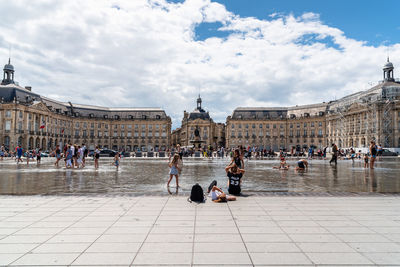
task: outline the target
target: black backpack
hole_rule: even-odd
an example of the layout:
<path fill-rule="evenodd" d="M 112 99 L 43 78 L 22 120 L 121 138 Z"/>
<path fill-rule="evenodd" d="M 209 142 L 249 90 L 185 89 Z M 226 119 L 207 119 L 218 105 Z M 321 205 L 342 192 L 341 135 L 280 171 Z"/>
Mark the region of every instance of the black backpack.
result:
<path fill-rule="evenodd" d="M 190 196 L 188 200 L 191 202 L 192 201 L 202 203 L 200 202 L 204 202 L 204 196 L 202 187 L 197 183 L 194 185 L 193 185 Z"/>

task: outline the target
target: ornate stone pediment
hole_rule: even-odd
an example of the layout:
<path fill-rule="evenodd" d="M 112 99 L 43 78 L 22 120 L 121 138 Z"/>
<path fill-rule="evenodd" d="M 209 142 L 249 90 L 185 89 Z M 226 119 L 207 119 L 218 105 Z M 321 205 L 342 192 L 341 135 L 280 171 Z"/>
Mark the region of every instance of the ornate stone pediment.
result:
<path fill-rule="evenodd" d="M 358 103 L 354 102 L 356 103 L 351 104 L 347 109 L 347 112 L 355 111 L 359 111 L 359 110 L 364 108 L 363 106 Z"/>
<path fill-rule="evenodd" d="M 43 102 L 40 102 L 33 104 L 31 107 L 37 110 L 48 112 L 52 111 L 50 110 L 49 109 Z"/>

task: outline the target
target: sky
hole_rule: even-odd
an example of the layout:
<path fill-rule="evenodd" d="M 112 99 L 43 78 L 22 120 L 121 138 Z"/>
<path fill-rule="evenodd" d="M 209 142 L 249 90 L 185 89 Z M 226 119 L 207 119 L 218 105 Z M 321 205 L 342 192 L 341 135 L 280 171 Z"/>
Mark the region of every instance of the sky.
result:
<path fill-rule="evenodd" d="M 382 79 L 382 67 L 389 56 L 395 67 L 395 77 L 399 77 L 396 67 L 400 65 L 400 21 L 398 17 L 400 1 L 391 0 L 385 1 L 324 1 L 206 0 L 148 0 L 122 1 L 114 0 L 60 1 L 56 0 L 14 1 L 0 0 L 0 63 L 7 63 L 9 54 L 16 71 L 15 79 L 22 86 L 31 86 L 34 92 L 58 100 L 76 103 L 114 107 L 162 107 L 171 118 L 174 128 L 179 127 L 185 110 L 192 111 L 196 106 L 196 98 L 200 92 L 203 101 L 203 105 L 215 122 L 224 122 L 236 107 L 271 107 L 301 105 L 333 100 L 370 87 Z"/>

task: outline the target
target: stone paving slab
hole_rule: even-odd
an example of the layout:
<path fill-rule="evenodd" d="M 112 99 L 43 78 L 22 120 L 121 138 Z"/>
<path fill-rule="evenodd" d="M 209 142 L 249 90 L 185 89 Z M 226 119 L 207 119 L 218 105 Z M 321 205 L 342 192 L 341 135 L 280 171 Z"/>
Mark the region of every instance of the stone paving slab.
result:
<path fill-rule="evenodd" d="M 188 203 L 185 196 L 121 196 L 0 196 L 0 266 L 11 266 L 295 266 L 400 266 L 400 198 L 396 195 L 362 196 L 260 196 L 240 197 L 236 202 L 214 203 L 209 200 L 202 204 Z"/>

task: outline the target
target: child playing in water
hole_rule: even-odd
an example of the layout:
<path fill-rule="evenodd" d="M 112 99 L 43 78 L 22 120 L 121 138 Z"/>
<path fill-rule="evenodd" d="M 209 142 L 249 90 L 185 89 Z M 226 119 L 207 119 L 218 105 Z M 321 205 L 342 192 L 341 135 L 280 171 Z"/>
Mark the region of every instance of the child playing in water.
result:
<path fill-rule="evenodd" d="M 369 159 L 368 154 L 364 154 L 364 168 L 368 168 L 369 166 Z"/>
<path fill-rule="evenodd" d="M 170 171 L 169 173 L 170 175 L 169 179 L 167 183 L 167 187 L 169 187 L 169 185 L 173 177 L 174 175 L 176 179 L 176 185 L 177 189 L 179 187 L 179 183 L 178 181 L 180 168 L 178 167 L 178 163 L 180 158 L 178 154 L 175 154 L 171 162 L 169 163 Z"/>
<path fill-rule="evenodd" d="M 274 169 L 288 170 L 290 166 L 291 165 L 286 164 L 286 162 L 285 157 L 281 157 L 280 164 L 280 166 L 273 166 Z"/>

